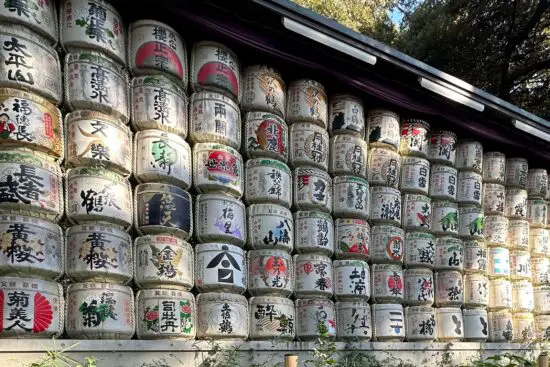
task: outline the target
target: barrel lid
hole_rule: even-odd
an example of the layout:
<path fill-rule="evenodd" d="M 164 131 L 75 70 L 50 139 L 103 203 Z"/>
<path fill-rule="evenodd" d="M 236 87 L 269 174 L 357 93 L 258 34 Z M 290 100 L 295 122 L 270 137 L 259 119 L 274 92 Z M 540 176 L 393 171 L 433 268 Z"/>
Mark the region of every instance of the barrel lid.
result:
<path fill-rule="evenodd" d="M 249 304 L 245 296 L 240 295 L 231 293 L 224 293 L 218 292 L 216 293 L 202 293 L 198 294 L 197 299 L 197 303 L 210 302 L 230 302 L 240 304 L 246 306 Z"/>
<path fill-rule="evenodd" d="M 434 130 L 430 132 L 430 137 L 432 137 L 438 135 L 446 135 L 452 137 L 456 142 L 457 136 L 454 132 L 447 130 Z"/>
<path fill-rule="evenodd" d="M 135 192 L 136 196 L 146 192 L 151 191 L 167 193 L 178 195 L 191 199 L 191 195 L 188 192 L 177 186 L 163 183 L 145 183 L 136 185 Z"/>
<path fill-rule="evenodd" d="M 133 77 L 131 81 L 131 88 L 143 87 L 149 85 L 157 87 L 157 86 L 161 86 L 166 89 L 170 90 L 172 89 L 177 98 L 180 98 L 186 101 L 188 99 L 185 93 L 183 86 L 183 82 L 173 76 L 169 74 L 151 74 L 147 75 L 142 75 Z"/>
<path fill-rule="evenodd" d="M 317 306 L 334 307 L 334 302 L 330 300 L 326 299 L 296 299 L 295 303 L 297 307 L 302 307 L 312 305 Z"/>
<path fill-rule="evenodd" d="M 192 104 L 198 100 L 207 100 L 220 101 L 229 105 L 235 109 L 235 110 L 239 111 L 238 104 L 234 100 L 227 96 L 219 92 L 214 91 L 210 90 L 203 90 L 194 93 L 191 95 L 190 102 Z"/>
<path fill-rule="evenodd" d="M 165 28 L 171 32 L 172 33 L 173 33 L 181 39 L 181 37 L 177 31 L 173 28 L 165 23 L 150 19 L 141 19 L 131 23 L 129 26 L 129 30 L 130 32 L 135 28 L 143 26 L 147 26 L 150 25 L 156 27 L 161 27 Z"/>
<path fill-rule="evenodd" d="M 174 143 L 184 146 L 188 149 L 190 149 L 188 143 L 179 135 L 169 132 L 161 130 L 153 129 L 146 129 L 148 130 L 139 131 L 135 134 L 135 138 L 136 144 L 140 139 L 151 138 L 167 138 L 171 144 Z"/>
<path fill-rule="evenodd" d="M 287 126 L 284 120 L 280 117 L 279 116 L 269 112 L 252 111 L 246 113 L 244 119 L 245 123 L 250 121 L 253 120 L 274 120 L 278 123 L 282 125 Z"/>
<path fill-rule="evenodd" d="M 338 218 L 334 221 L 335 225 L 335 226 L 344 225 L 352 225 L 365 226 L 370 228 L 368 221 L 361 219 L 342 218 Z"/>
<path fill-rule="evenodd" d="M 172 235 L 173 234 L 152 234 L 136 237 L 134 241 L 136 247 L 141 245 L 162 244 L 162 245 L 169 244 L 179 246 L 185 246 L 190 249 L 192 248 L 190 244 L 182 239 Z"/>
<path fill-rule="evenodd" d="M 378 114 L 382 114 L 389 115 L 393 117 L 399 121 L 399 119 L 400 119 L 398 114 L 392 111 L 386 109 L 380 108 L 374 108 L 376 109 L 371 109 L 368 111 L 368 115 L 369 119 L 373 117 L 370 115 Z"/>
<path fill-rule="evenodd" d="M 368 269 L 369 267 L 367 262 L 362 260 L 354 259 L 346 259 L 342 260 L 334 260 L 333 263 L 333 267 L 336 268 L 342 266 L 364 267 Z"/>
<path fill-rule="evenodd" d="M 338 102 L 340 100 L 348 100 L 352 102 L 357 103 L 361 105 L 362 108 L 363 104 L 361 100 L 361 99 L 355 96 L 348 94 L 342 93 L 332 94 L 330 101 L 332 103 Z"/>
<path fill-rule="evenodd" d="M 356 176 L 348 175 L 338 175 L 340 176 L 335 176 L 333 179 L 333 184 L 335 185 L 339 184 L 352 183 L 356 183 L 364 185 L 368 187 L 369 185 L 368 181 L 364 178 Z"/>
<path fill-rule="evenodd" d="M 325 93 L 325 89 L 323 85 L 315 80 L 302 78 L 302 79 L 293 80 L 289 85 L 289 89 L 293 88 L 299 85 L 300 84 L 304 84 L 315 87 L 321 90 L 324 95 Z"/>
<path fill-rule="evenodd" d="M 295 264 L 299 261 L 320 261 L 327 262 L 332 264 L 331 258 L 325 255 L 319 254 L 295 254 L 293 257 Z"/>
<path fill-rule="evenodd" d="M 430 128 L 430 124 L 426 121 L 422 119 L 410 118 L 404 118 L 401 120 L 402 126 L 403 129 L 407 124 L 419 125 L 427 130 L 431 129 Z"/>
<path fill-rule="evenodd" d="M 332 216 L 329 214 L 324 212 L 318 211 L 297 211 L 292 214 L 294 215 L 293 216 L 294 220 L 306 219 L 311 218 L 323 219 L 328 221 L 333 222 Z"/>
<path fill-rule="evenodd" d="M 195 252 L 197 253 L 207 251 L 228 251 L 241 254 L 244 256 L 245 252 L 241 247 L 227 243 L 209 242 L 211 243 L 203 243 L 195 245 Z"/>
<path fill-rule="evenodd" d="M 260 157 L 262 158 L 255 158 L 247 160 L 245 167 L 248 168 L 262 166 L 268 166 L 276 168 L 285 172 L 289 174 L 290 176 L 291 172 L 291 171 L 289 167 L 285 163 L 275 159 Z"/>
<path fill-rule="evenodd" d="M 256 296 L 250 298 L 249 301 L 250 306 L 263 303 L 276 304 L 282 304 L 288 306 L 294 307 L 294 302 L 288 298 L 272 296 Z"/>
<path fill-rule="evenodd" d="M 175 289 L 155 288 L 150 289 L 142 289 L 137 292 L 136 297 L 138 301 L 144 298 L 160 298 L 173 297 L 189 299 L 194 301 L 196 299 L 192 293 L 182 290 Z"/>

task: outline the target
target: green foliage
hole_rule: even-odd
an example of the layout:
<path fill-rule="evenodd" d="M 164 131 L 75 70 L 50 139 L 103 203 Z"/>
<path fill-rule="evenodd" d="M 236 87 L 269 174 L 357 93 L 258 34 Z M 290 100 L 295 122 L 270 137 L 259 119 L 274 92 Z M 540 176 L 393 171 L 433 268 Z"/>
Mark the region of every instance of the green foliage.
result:
<path fill-rule="evenodd" d="M 336 343 L 329 338 L 328 333 L 328 329 L 326 325 L 323 321 L 318 321 L 317 325 L 317 329 L 319 336 L 315 343 L 315 347 L 312 354 L 312 359 L 304 361 L 304 365 L 307 367 L 325 367 L 334 366 L 338 363 L 334 357 L 337 352 Z"/>
<path fill-rule="evenodd" d="M 236 367 L 240 365 L 240 358 L 241 352 L 239 346 L 228 348 L 223 348 L 217 343 L 213 342 L 211 347 L 206 358 L 199 364 L 199 367 Z"/>
<path fill-rule="evenodd" d="M 492 356 L 482 360 L 473 361 L 465 367 L 535 367 L 536 363 L 521 356 L 508 353 L 504 353 L 506 354 Z"/>
<path fill-rule="evenodd" d="M 86 362 L 82 363 L 66 355 L 69 350 L 75 347 L 79 343 L 76 343 L 62 350 L 47 351 L 45 357 L 36 362 L 29 364 L 28 367 L 97 367 L 96 363 L 96 359 L 92 357 L 85 357 L 84 361 Z M 55 348 L 55 338 L 53 341 Z"/>

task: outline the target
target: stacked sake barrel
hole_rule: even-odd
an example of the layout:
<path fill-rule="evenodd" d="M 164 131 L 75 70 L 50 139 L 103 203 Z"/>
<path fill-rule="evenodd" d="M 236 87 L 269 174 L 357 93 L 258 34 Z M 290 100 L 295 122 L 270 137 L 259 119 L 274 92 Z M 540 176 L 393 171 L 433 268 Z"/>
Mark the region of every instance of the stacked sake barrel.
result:
<path fill-rule="evenodd" d="M 0 338 L 48 338 L 60 336 L 64 327 L 64 300 L 62 286 L 56 282 L 63 274 L 65 257 L 63 234 L 58 223 L 64 212 L 62 182 L 63 174 L 60 164 L 64 157 L 64 128 L 60 111 L 56 106 L 62 102 L 62 82 L 60 62 L 54 47 L 57 42 L 57 16 L 54 2 L 29 1 L 21 4 L 4 3 L 0 8 L 0 57 L 2 61 L 0 67 L 0 188 L 0 309 Z M 24 10 L 33 7 L 31 16 Z M 16 6 L 25 8 L 16 11 Z"/>

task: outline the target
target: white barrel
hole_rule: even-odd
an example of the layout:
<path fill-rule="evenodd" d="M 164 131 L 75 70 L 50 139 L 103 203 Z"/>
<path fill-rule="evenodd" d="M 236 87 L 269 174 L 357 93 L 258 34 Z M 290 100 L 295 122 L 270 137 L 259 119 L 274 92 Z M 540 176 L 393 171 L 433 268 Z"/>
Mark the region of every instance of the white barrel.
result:
<path fill-rule="evenodd" d="M 401 134 L 400 147 L 399 151 L 402 156 L 415 156 L 426 157 L 428 148 L 428 134 L 430 127 L 429 123 L 423 120 L 417 119 L 402 119 L 401 124 Z"/>
<path fill-rule="evenodd" d="M 465 308 L 483 307 L 487 307 L 489 303 L 489 290 L 490 286 L 488 277 L 483 275 L 473 274 L 468 274 L 464 276 L 464 304 Z"/>
<path fill-rule="evenodd" d="M 464 291 L 462 275 L 459 271 L 440 271 L 435 273 L 435 306 L 440 307 L 461 307 L 464 302 Z"/>
<path fill-rule="evenodd" d="M 535 339 L 538 341 L 546 341 L 550 340 L 550 315 L 539 315 L 534 317 L 535 323 Z"/>
<path fill-rule="evenodd" d="M 277 160 L 266 158 L 255 158 L 247 161 L 245 167 L 246 181 L 247 185 L 244 198 L 247 204 L 270 203 L 285 206 L 283 207 L 290 208 L 292 201 L 292 175 L 290 170 L 286 164 Z"/>
<path fill-rule="evenodd" d="M 197 339 L 219 339 L 230 340 L 235 339 L 242 340 L 247 338 L 249 334 L 249 321 L 248 302 L 246 297 L 240 295 L 228 293 L 202 293 L 197 296 Z"/>
<path fill-rule="evenodd" d="M 371 298 L 374 303 L 394 303 L 401 304 L 404 300 L 403 270 L 400 265 L 380 264 L 373 264 L 371 267 L 371 281 L 372 285 Z"/>
<path fill-rule="evenodd" d="M 465 171 L 459 171 L 458 175 L 457 194 L 457 202 L 462 205 L 466 204 L 470 204 L 481 207 L 482 203 L 482 178 L 481 174 L 475 172 Z"/>
<path fill-rule="evenodd" d="M 289 85 L 287 92 L 286 119 L 291 124 L 298 122 L 311 122 L 321 127 L 326 130 L 328 125 L 327 117 L 328 111 L 328 105 L 327 96 L 323 85 L 314 80 L 306 79 L 293 80 Z"/>
<path fill-rule="evenodd" d="M 286 88 L 280 72 L 267 65 L 253 65 L 244 68 L 242 75 L 243 85 L 243 94 L 241 104 L 243 111 L 267 111 L 284 118 L 285 114 L 286 102 L 285 96 Z"/>
<path fill-rule="evenodd" d="M 365 121 L 364 110 L 362 101 L 354 96 L 343 94 L 336 94 L 331 97 L 329 105 L 329 130 L 333 135 L 344 134 L 348 134 L 357 136 L 361 138 L 365 137 Z"/>
<path fill-rule="evenodd" d="M 230 243 L 238 246 L 243 247 L 246 241 L 246 210 L 245 206 L 241 201 L 222 194 L 201 194 L 196 197 L 195 217 L 196 227 L 194 232 L 195 238 L 199 243 L 218 241 Z"/>
<path fill-rule="evenodd" d="M 188 243 L 179 238 L 164 234 L 137 237 L 134 242 L 135 252 L 135 272 L 134 281 L 139 288 L 150 288 L 177 289 L 186 291 L 190 291 L 194 284 L 194 267 L 195 258 L 192 246 Z"/>
<path fill-rule="evenodd" d="M 467 171 L 472 171 L 480 174 L 482 173 L 483 159 L 483 147 L 481 143 L 476 141 L 465 139 L 467 140 L 461 140 L 457 143 L 456 148 L 456 168 L 460 170 Z M 480 180 L 481 183 L 481 177 Z"/>
<path fill-rule="evenodd" d="M 199 193 L 216 192 L 225 192 L 240 199 L 244 192 L 244 166 L 242 157 L 237 150 L 225 145 L 213 143 L 199 143 L 194 145 L 192 150 L 193 154 L 193 186 Z"/>
<path fill-rule="evenodd" d="M 509 253 L 510 253 L 509 249 L 500 247 L 490 247 L 488 250 L 488 260 L 489 264 L 488 269 L 488 276 L 491 278 L 499 278 L 504 277 L 506 278 L 510 276 L 510 266 Z"/>
<path fill-rule="evenodd" d="M 193 221 L 192 198 L 190 194 L 177 186 L 157 183 L 145 183 L 136 186 L 134 195 L 135 225 L 137 232 L 142 235 L 149 234 L 172 234 L 186 240 L 190 238 L 193 232 L 194 225 Z"/>
<path fill-rule="evenodd" d="M 58 21 L 56 13 L 56 4 L 52 2 L 42 2 L 38 0 L 31 0 L 30 2 L 21 4 L 17 3 L 12 4 L 8 2 L 4 6 L 0 8 L 0 21 L 7 23 L 16 23 L 27 27 L 41 34 L 45 37 L 53 44 L 57 44 L 58 40 Z"/>
<path fill-rule="evenodd" d="M 151 129 L 137 132 L 135 136 L 134 147 L 134 176 L 138 182 L 142 183 L 149 182 L 161 182 L 179 186 L 184 189 L 190 188 L 192 181 L 192 156 L 191 149 L 185 140 L 180 136 L 164 131 Z"/>
<path fill-rule="evenodd" d="M 372 336 L 371 306 L 365 301 L 347 301 L 343 302 L 336 302 L 337 328 L 337 334 L 338 338 L 346 340 L 361 341 L 365 342 L 370 340 Z"/>
<path fill-rule="evenodd" d="M 339 218 L 335 220 L 334 227 L 335 234 L 334 238 L 335 244 L 335 254 L 337 259 L 357 259 L 367 261 L 370 259 L 371 244 L 371 228 L 367 221 L 358 219 L 343 219 Z"/>
<path fill-rule="evenodd" d="M 539 257 L 550 257 L 550 230 L 541 228 L 530 228 L 529 233 L 529 247 L 531 254 L 532 258 Z"/>
<path fill-rule="evenodd" d="M 295 319 L 296 321 L 294 302 L 286 298 L 269 296 L 250 297 L 249 303 L 250 317 L 249 315 L 250 340 L 279 339 L 292 341 L 295 336 Z"/>
<path fill-rule="evenodd" d="M 533 312 L 534 308 L 534 290 L 533 286 L 529 280 L 520 280 L 512 282 L 512 312 Z"/>
<path fill-rule="evenodd" d="M 504 154 L 499 152 L 488 152 L 483 155 L 483 179 L 484 183 L 495 183 L 499 184 L 504 185 L 505 181 L 506 173 L 506 158 Z"/>
<path fill-rule="evenodd" d="M 73 339 L 109 339 L 126 340 L 131 339 L 135 331 L 135 319 L 133 291 L 130 287 L 111 283 L 72 283 L 67 290 L 67 296 L 65 330 L 68 336 Z"/>
<path fill-rule="evenodd" d="M 548 220 L 547 206 L 547 202 L 543 199 L 528 199 L 527 204 L 527 219 L 531 228 L 542 228 L 546 227 Z"/>
<path fill-rule="evenodd" d="M 434 301 L 434 289 L 433 272 L 429 269 L 419 269 L 408 269 L 404 271 L 404 304 L 410 306 L 431 306 Z"/>
<path fill-rule="evenodd" d="M 14 338 L 21 339 L 58 337 L 63 333 L 65 312 L 63 293 L 61 284 L 50 281 L 21 277 L 0 276 L 0 282 L 0 307 L 2 311 L 2 324 L 0 328 L 0 338 Z"/>
<path fill-rule="evenodd" d="M 314 166 L 327 172 L 329 160 L 329 136 L 326 130 L 321 127 L 311 123 L 302 122 L 298 122 L 290 125 L 290 152 L 289 163 L 291 167 L 308 166 Z"/>
<path fill-rule="evenodd" d="M 483 183 L 483 207 L 485 215 L 490 214 L 503 216 L 505 213 L 505 186 L 500 184 L 488 183 Z"/>
<path fill-rule="evenodd" d="M 441 237 L 437 239 L 435 249 L 435 257 L 434 268 L 437 270 L 454 270 L 462 272 L 464 267 L 464 245 L 462 240 L 451 237 Z"/>
<path fill-rule="evenodd" d="M 479 342 L 483 343 L 486 342 L 489 336 L 489 329 L 488 314 L 485 308 L 477 308 L 475 309 L 465 309 L 462 311 L 463 315 L 464 327 L 464 339 L 469 342 Z"/>
<path fill-rule="evenodd" d="M 202 91 L 192 95 L 190 100 L 189 127 L 189 140 L 193 143 L 202 143 L 213 142 L 227 145 L 239 150 L 241 143 L 241 117 L 239 108 L 236 102 L 220 93 L 209 91 Z"/>
<path fill-rule="evenodd" d="M 435 341 L 436 335 L 435 308 L 424 306 L 405 307 L 406 331 L 406 337 L 407 341 L 412 342 L 417 341 L 424 342 Z"/>
<path fill-rule="evenodd" d="M 542 258 L 535 258 L 531 259 L 531 268 L 532 278 L 531 280 L 533 285 L 550 285 L 550 260 L 547 256 Z"/>
<path fill-rule="evenodd" d="M 369 151 L 368 156 L 367 179 L 368 177 L 369 184 L 374 185 L 389 186 L 397 189 L 399 187 L 401 171 L 401 158 L 397 152 L 384 148 L 374 148 Z"/>
<path fill-rule="evenodd" d="M 180 290 L 158 289 L 139 290 L 136 296 L 136 318 L 137 320 L 136 335 L 138 339 L 194 339 L 196 334 L 196 327 L 197 319 L 196 314 L 197 310 L 193 294 Z"/>
<path fill-rule="evenodd" d="M 505 185 L 508 187 L 516 187 L 520 189 L 525 189 L 527 183 L 528 165 L 528 161 L 523 158 L 506 158 L 506 176 Z"/>
<path fill-rule="evenodd" d="M 354 260 L 335 260 L 333 263 L 335 288 L 334 293 L 335 299 L 341 301 L 349 300 L 362 301 L 368 301 L 371 292 L 370 271 L 369 266 L 366 261 L 358 260 L 352 259 Z"/>
<path fill-rule="evenodd" d="M 546 285 L 540 286 L 535 286 L 533 290 L 534 298 L 534 310 L 535 314 L 539 315 L 544 314 L 550 314 L 550 286 Z"/>
<path fill-rule="evenodd" d="M 488 312 L 490 337 L 488 338 L 493 342 L 510 342 L 513 338 L 514 334 L 512 317 L 512 313 L 507 310 L 504 310 L 496 312 Z"/>
<path fill-rule="evenodd" d="M 461 205 L 459 208 L 459 236 L 464 239 L 471 239 L 484 240 L 484 216 L 483 209 L 476 207 L 472 205 Z"/>
<path fill-rule="evenodd" d="M 400 135 L 399 117 L 397 114 L 391 111 L 380 109 L 368 110 L 367 125 L 367 131 L 366 135 L 370 147 L 385 147 L 397 151 L 400 145 L 400 141 L 401 133 Z"/>
<path fill-rule="evenodd" d="M 289 253 L 283 250 L 275 249 L 264 249 L 260 250 L 254 250 L 248 251 L 247 257 L 248 273 L 248 291 L 253 296 L 261 296 L 266 295 L 273 296 L 288 297 L 293 293 L 294 279 L 294 271 L 291 257 Z"/>
<path fill-rule="evenodd" d="M 295 282 L 295 296 L 298 298 L 331 298 L 334 292 L 333 269 L 331 259 L 327 256 L 311 254 L 300 254 L 294 256 Z"/>
<path fill-rule="evenodd" d="M 322 328 L 326 337 L 332 338 L 336 337 L 337 333 L 336 312 L 334 303 L 332 301 L 325 299 L 298 299 L 295 301 L 296 309 L 296 336 L 299 341 L 307 341 L 316 340 L 320 334 L 320 328 Z"/>
<path fill-rule="evenodd" d="M 354 218 L 366 220 L 369 218 L 370 210 L 370 196 L 369 185 L 366 179 L 354 176 L 336 176 L 333 180 L 333 215 L 337 217 Z"/>
<path fill-rule="evenodd" d="M 497 215 L 486 215 L 484 219 L 484 235 L 487 245 L 492 246 L 509 247 L 507 241 L 509 220 L 506 217 Z"/>
<path fill-rule="evenodd" d="M 388 225 L 381 225 L 371 227 L 371 260 L 375 263 L 379 263 L 402 264 L 405 247 L 405 232 L 401 228 Z"/>
<path fill-rule="evenodd" d="M 527 174 L 526 189 L 527 189 L 529 198 L 545 198 L 548 192 L 548 173 L 546 169 L 529 169 Z"/>
<path fill-rule="evenodd" d="M 384 342 L 400 342 L 404 340 L 406 333 L 404 309 L 402 305 L 396 304 L 372 304 L 373 322 L 373 336 L 374 340 Z"/>
<path fill-rule="evenodd" d="M 401 200 L 401 195 L 400 191 L 394 188 L 385 186 L 370 187 L 370 195 L 371 199 L 370 210 L 370 219 L 373 224 L 377 225 L 386 224 L 398 226 L 401 226 L 401 213 L 402 209 Z"/>
<path fill-rule="evenodd" d="M 488 250 L 485 242 L 477 240 L 467 240 L 463 241 L 464 247 L 464 273 L 469 274 L 477 274 L 486 275 L 488 271 Z"/>
<path fill-rule="evenodd" d="M 320 210 L 328 213 L 332 212 L 333 196 L 332 178 L 326 172 L 317 168 L 303 167 L 298 167 L 293 172 L 293 203 L 295 208 L 299 210 Z"/>
<path fill-rule="evenodd" d="M 116 227 L 103 223 L 91 223 L 71 227 L 66 230 L 66 274 L 72 281 L 79 282 L 127 283 L 132 279 L 134 272 L 133 247 L 130 235 L 126 232 Z M 48 256 L 56 257 L 52 251 Z"/>
<path fill-rule="evenodd" d="M 507 238 L 507 242 L 511 249 L 529 250 L 529 234 L 530 230 L 528 221 L 524 220 L 509 220 Z"/>
<path fill-rule="evenodd" d="M 439 236 L 443 236 L 447 235 L 454 236 L 458 236 L 459 222 L 459 207 L 455 202 L 447 200 L 432 200 L 432 234 Z"/>
<path fill-rule="evenodd" d="M 510 257 L 511 277 L 513 280 L 524 279 L 530 280 L 531 276 L 531 269 L 530 262 L 531 260 L 529 251 L 514 250 L 510 252 Z"/>
<path fill-rule="evenodd" d="M 512 285 L 510 281 L 506 279 L 491 279 L 489 286 L 489 302 L 488 309 L 491 311 L 496 311 L 504 309 L 511 309 L 513 305 L 513 299 Z"/>
<path fill-rule="evenodd" d="M 436 308 L 435 314 L 437 329 L 437 340 L 441 342 L 462 341 L 464 337 L 464 322 L 461 308 L 455 308 L 445 307 L 443 308 Z"/>
<path fill-rule="evenodd" d="M 243 148 L 245 155 L 249 158 L 269 157 L 287 163 L 289 155 L 289 133 L 288 128 L 284 120 L 278 116 L 270 113 L 262 112 L 248 112 L 244 118 L 244 133 Z"/>
<path fill-rule="evenodd" d="M 430 165 L 429 161 L 423 158 L 410 156 L 402 157 L 400 184 L 400 190 L 404 193 L 416 193 L 426 195 L 428 195 L 430 182 Z"/>
<path fill-rule="evenodd" d="M 457 170 L 453 167 L 436 164 L 431 167 L 429 192 L 429 196 L 433 199 L 450 200 L 455 201 L 457 194 Z"/>
<path fill-rule="evenodd" d="M 407 232 L 405 236 L 404 247 L 405 248 L 404 255 L 404 263 L 407 268 L 414 268 L 419 267 L 424 268 L 433 269 L 435 260 L 435 248 L 436 240 L 434 236 L 428 233 L 418 232 Z"/>
<path fill-rule="evenodd" d="M 533 341 L 535 338 L 535 330 L 534 315 L 531 313 L 513 313 L 513 321 L 514 337 L 511 342 L 519 343 L 523 343 Z"/>
<path fill-rule="evenodd" d="M 404 194 L 402 197 L 402 205 L 403 209 L 402 218 L 402 224 L 404 229 L 408 231 L 429 231 L 432 223 L 432 206 L 431 208 L 432 200 L 428 197 L 423 195 L 409 194 Z"/>
<path fill-rule="evenodd" d="M 427 157 L 430 162 L 444 164 L 454 166 L 456 159 L 456 148 L 457 136 L 453 132 L 441 130 L 431 131 L 428 138 L 428 153 Z"/>
<path fill-rule="evenodd" d="M 353 135 L 335 135 L 330 140 L 329 172 L 333 175 L 353 175 L 365 178 L 367 177 L 367 162 L 368 146 L 362 137 L 358 137 Z"/>
<path fill-rule="evenodd" d="M 292 213 L 286 208 L 277 205 L 267 204 L 255 204 L 247 207 L 247 246 L 252 249 L 281 249 L 290 253 L 293 249 L 294 243 L 294 223 Z"/>
<path fill-rule="evenodd" d="M 205 243 L 196 245 L 195 250 L 195 287 L 201 292 L 228 292 L 240 294 L 244 293 L 247 288 L 247 272 L 245 251 L 241 248 L 233 245 L 222 243 Z"/>
<path fill-rule="evenodd" d="M 298 211 L 293 214 L 295 230 L 296 232 L 294 246 L 295 251 L 302 253 L 317 253 L 332 257 L 334 250 L 334 225 L 332 217 L 326 213 L 315 211 Z"/>
<path fill-rule="evenodd" d="M 507 218 L 514 219 L 527 219 L 527 191 L 523 189 L 511 188 L 507 188 L 505 196 L 505 214 Z"/>

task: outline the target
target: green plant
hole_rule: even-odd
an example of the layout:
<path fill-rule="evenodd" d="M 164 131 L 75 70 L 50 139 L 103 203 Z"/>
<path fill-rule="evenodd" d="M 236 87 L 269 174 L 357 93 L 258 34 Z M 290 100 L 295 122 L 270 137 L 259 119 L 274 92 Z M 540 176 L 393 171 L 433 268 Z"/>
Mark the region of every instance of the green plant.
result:
<path fill-rule="evenodd" d="M 506 354 L 492 356 L 482 360 L 473 361 L 468 365 L 462 367 L 535 367 L 536 363 L 535 362 L 518 355 L 516 355 L 509 353 L 504 353 Z"/>
<path fill-rule="evenodd" d="M 315 347 L 312 353 L 313 359 L 307 360 L 303 362 L 306 367 L 320 367 L 335 366 L 337 362 L 334 356 L 337 352 L 336 343 L 329 338 L 328 333 L 328 328 L 323 320 L 317 320 L 317 331 L 319 336 L 315 342 Z"/>
<path fill-rule="evenodd" d="M 236 367 L 240 365 L 240 346 L 234 346 L 227 348 L 222 348 L 219 343 L 211 342 L 212 348 L 208 351 L 207 356 L 200 364 L 199 367 Z"/>
<path fill-rule="evenodd" d="M 38 361 L 32 363 L 27 366 L 30 367 L 97 367 L 96 363 L 96 359 L 92 357 L 84 357 L 85 361 L 86 362 L 82 363 L 66 355 L 66 352 L 78 345 L 78 342 L 68 347 L 61 350 L 56 350 L 55 345 L 55 340 L 53 338 L 54 350 L 46 352 L 46 356 Z"/>

